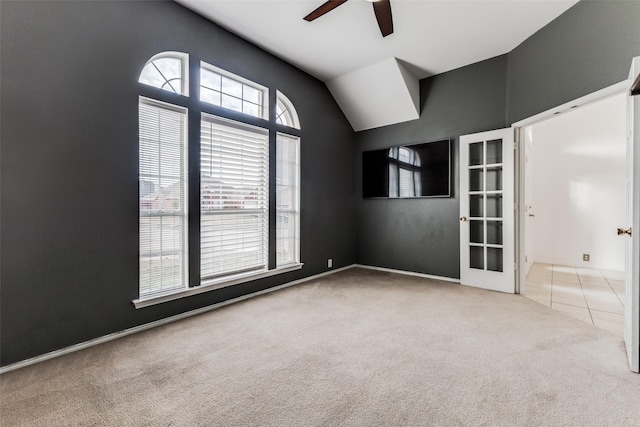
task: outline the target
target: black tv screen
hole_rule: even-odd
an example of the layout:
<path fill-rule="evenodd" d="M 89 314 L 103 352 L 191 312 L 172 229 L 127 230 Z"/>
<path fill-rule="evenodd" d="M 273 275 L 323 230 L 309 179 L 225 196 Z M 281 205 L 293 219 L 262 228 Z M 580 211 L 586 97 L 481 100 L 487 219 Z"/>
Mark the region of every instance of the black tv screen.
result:
<path fill-rule="evenodd" d="M 451 154 L 450 139 L 438 141 L 393 147 L 377 150 L 363 152 L 362 162 L 363 178 L 363 198 L 409 198 L 432 197 L 451 197 Z"/>

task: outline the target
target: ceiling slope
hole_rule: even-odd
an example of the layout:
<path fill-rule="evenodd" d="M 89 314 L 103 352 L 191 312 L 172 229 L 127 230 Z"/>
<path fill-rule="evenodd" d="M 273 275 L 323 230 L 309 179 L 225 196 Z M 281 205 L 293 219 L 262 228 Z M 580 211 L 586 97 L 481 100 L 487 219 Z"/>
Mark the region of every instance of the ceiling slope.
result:
<path fill-rule="evenodd" d="M 365 130 L 392 124 L 418 119 L 420 111 L 419 82 L 396 58 L 390 58 L 328 81 L 326 84 L 355 131 Z"/>

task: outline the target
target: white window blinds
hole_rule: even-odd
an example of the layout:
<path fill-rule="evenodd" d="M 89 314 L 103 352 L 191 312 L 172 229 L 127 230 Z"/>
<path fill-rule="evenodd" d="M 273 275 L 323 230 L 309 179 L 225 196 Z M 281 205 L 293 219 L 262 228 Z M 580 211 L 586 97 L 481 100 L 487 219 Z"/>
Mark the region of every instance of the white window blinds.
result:
<path fill-rule="evenodd" d="M 268 247 L 268 130 L 208 115 L 203 113 L 201 121 L 201 250 L 200 264 L 202 279 L 254 270 L 267 269 Z"/>
<path fill-rule="evenodd" d="M 177 107 L 140 98 L 139 105 L 139 253 L 140 296 L 146 296 L 186 287 L 187 280 L 186 209 L 186 110 Z"/>
<path fill-rule="evenodd" d="M 299 179 L 299 138 L 278 132 L 276 140 L 276 266 L 280 266 L 299 262 L 299 247 L 300 243 L 299 232 L 299 196 L 300 192 Z"/>

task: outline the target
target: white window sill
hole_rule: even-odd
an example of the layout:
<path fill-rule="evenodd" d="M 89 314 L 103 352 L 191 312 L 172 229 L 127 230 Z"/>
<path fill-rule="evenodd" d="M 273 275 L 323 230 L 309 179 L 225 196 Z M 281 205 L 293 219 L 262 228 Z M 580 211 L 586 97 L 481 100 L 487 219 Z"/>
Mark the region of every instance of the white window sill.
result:
<path fill-rule="evenodd" d="M 142 308 L 174 300 L 206 292 L 230 286 L 272 276 L 301 269 L 304 264 L 298 263 L 284 266 L 271 270 L 267 270 L 256 272 L 243 273 L 231 276 L 203 281 L 200 286 L 180 290 L 142 298 L 136 299 L 132 301 L 136 309 Z"/>

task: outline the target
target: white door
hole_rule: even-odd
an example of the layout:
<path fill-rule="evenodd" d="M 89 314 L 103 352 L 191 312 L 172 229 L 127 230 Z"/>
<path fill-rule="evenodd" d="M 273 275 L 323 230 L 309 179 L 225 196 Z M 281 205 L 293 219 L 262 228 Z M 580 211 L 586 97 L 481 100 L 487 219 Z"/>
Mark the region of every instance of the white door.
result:
<path fill-rule="evenodd" d="M 625 305 L 625 344 L 629 360 L 630 368 L 633 372 L 640 372 L 640 275 L 638 257 L 640 246 L 640 211 L 638 191 L 640 187 L 640 150 L 634 150 L 634 142 L 640 145 L 640 96 L 630 96 L 628 108 L 627 159 L 626 193 L 627 205 L 627 222 L 625 227 L 617 232 L 626 237 L 626 275 L 625 288 L 626 292 Z M 629 78 L 634 81 L 640 72 L 640 57 L 633 59 Z"/>
<path fill-rule="evenodd" d="M 460 175 L 460 279 L 462 284 L 487 289 L 511 293 L 515 293 L 514 211 L 514 130 L 509 128 L 469 135 L 461 136 L 459 143 Z"/>
<path fill-rule="evenodd" d="M 524 152 L 524 216 L 525 249 L 524 266 L 524 276 L 526 277 L 533 263 L 534 257 L 534 234 L 533 230 L 534 224 L 535 210 L 533 204 L 533 176 L 534 172 L 533 151 L 533 126 L 528 126 L 524 132 L 525 137 Z"/>

